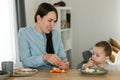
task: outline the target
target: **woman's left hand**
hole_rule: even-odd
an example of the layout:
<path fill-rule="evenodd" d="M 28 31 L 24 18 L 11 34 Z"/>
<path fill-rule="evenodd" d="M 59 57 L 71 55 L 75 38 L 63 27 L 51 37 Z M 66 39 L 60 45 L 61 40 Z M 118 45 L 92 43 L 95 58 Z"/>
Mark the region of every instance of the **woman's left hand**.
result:
<path fill-rule="evenodd" d="M 69 69 L 69 62 L 68 61 L 64 61 L 60 63 L 62 64 L 58 67 L 61 69 L 64 69 L 65 70 Z"/>

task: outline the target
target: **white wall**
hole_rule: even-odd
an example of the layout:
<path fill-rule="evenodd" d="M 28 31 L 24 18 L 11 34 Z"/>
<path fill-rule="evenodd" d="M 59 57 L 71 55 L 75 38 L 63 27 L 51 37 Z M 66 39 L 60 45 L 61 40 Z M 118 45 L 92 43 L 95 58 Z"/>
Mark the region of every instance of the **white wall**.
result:
<path fill-rule="evenodd" d="M 101 40 L 109 40 L 110 37 L 116 37 L 116 38 L 120 37 L 120 0 L 73 0 L 69 0 L 68 5 L 71 6 L 72 6 L 72 11 L 73 11 L 72 15 L 72 19 L 73 35 L 73 52 L 72 59 L 74 68 L 82 59 L 81 54 L 84 50 L 88 49 L 92 46 L 97 42 Z"/>
<path fill-rule="evenodd" d="M 120 4 L 120 0 L 62 0 L 65 1 L 67 4 L 67 6 L 71 6 L 72 8 L 72 18 L 73 36 L 73 46 L 72 63 L 74 69 L 78 63 L 82 60 L 81 53 L 85 50 L 89 49 L 91 47 L 97 42 L 103 40 L 109 40 L 110 37 L 117 37 L 117 39 L 120 35 Z M 53 3 L 61 0 L 25 0 L 26 2 L 27 19 L 27 23 L 28 25 L 32 25 L 34 21 L 32 17 L 33 15 L 34 17 L 34 12 L 36 8 L 34 7 L 38 6 L 38 4 L 44 1 L 49 1 L 47 2 Z"/>

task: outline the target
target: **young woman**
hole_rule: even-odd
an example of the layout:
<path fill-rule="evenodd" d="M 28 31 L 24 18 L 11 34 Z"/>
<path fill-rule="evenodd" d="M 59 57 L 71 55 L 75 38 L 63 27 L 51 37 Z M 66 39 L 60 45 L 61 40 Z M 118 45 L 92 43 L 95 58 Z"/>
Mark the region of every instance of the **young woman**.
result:
<path fill-rule="evenodd" d="M 68 69 L 69 67 L 69 62 L 67 60 L 66 54 L 65 54 L 63 46 L 60 35 L 54 28 L 53 30 L 54 25 L 58 18 L 58 14 L 56 9 L 55 8 L 55 7 L 48 3 L 43 3 L 41 4 L 40 4 L 35 14 L 35 26 L 31 27 L 27 27 L 23 28 L 20 29 L 18 35 L 18 42 L 20 58 L 24 67 L 29 68 L 53 68 L 51 67 L 55 66 L 59 67 L 63 69 Z M 61 66 L 61 63 L 65 63 L 63 64 Z"/>

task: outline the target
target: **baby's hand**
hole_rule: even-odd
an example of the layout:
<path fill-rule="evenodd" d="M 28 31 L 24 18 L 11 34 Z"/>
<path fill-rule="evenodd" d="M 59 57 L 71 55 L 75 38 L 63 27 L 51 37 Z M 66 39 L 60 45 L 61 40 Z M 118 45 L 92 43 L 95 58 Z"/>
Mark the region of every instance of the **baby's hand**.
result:
<path fill-rule="evenodd" d="M 85 68 L 88 68 L 94 65 L 95 63 L 95 62 L 91 57 L 85 66 Z"/>
<path fill-rule="evenodd" d="M 93 63 L 96 62 L 91 58 L 89 58 L 89 61 Z"/>

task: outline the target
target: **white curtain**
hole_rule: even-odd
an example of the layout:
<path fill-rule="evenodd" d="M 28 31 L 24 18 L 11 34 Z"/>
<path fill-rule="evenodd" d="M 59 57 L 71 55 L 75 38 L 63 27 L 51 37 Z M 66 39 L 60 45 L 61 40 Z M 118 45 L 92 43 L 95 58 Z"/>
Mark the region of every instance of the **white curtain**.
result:
<path fill-rule="evenodd" d="M 17 26 L 16 21 L 16 17 L 15 4 L 15 0 L 1 0 L 0 5 L 0 68 L 1 66 L 1 62 L 4 61 L 14 61 L 15 64 L 16 60 L 16 55 L 17 51 L 16 46 L 17 48 L 16 43 L 17 29 L 16 24 Z"/>

